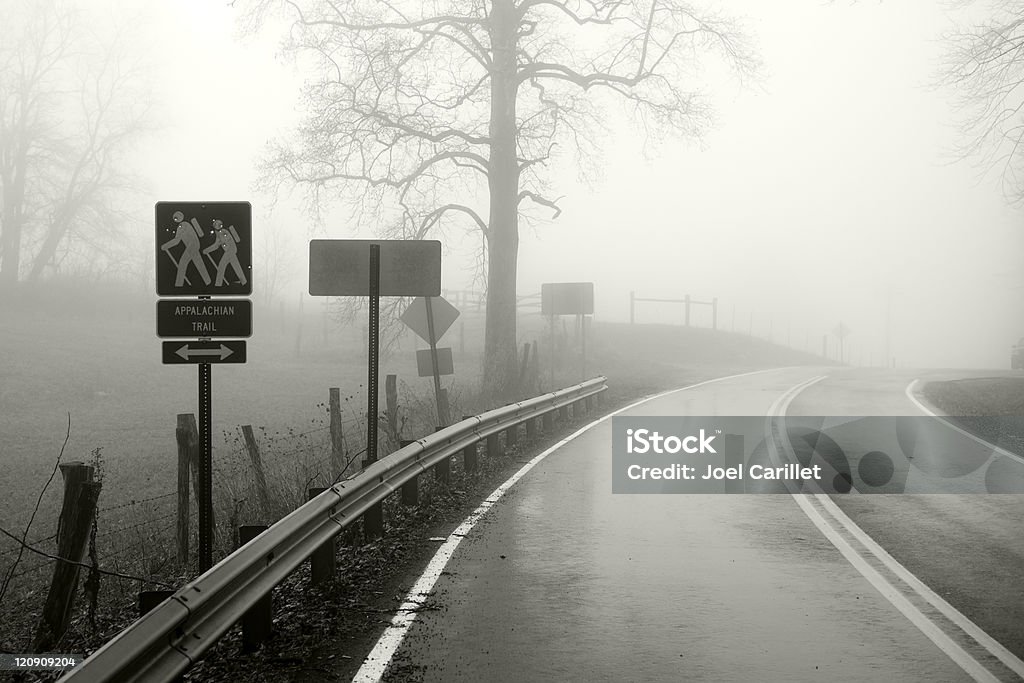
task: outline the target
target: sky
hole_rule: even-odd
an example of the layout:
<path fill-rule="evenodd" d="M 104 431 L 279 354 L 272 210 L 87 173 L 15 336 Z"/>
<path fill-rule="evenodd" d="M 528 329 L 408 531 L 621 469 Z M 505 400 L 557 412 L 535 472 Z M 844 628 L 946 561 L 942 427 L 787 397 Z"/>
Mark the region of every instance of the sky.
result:
<path fill-rule="evenodd" d="M 585 185 L 568 159 L 553 167 L 555 194 L 563 197 L 561 217 L 521 234 L 519 294 L 537 292 L 543 282 L 595 281 L 597 320 L 627 321 L 630 297 L 719 299 L 719 324 L 815 351 L 840 322 L 850 329 L 848 361 L 881 364 L 887 346 L 901 366 L 1004 367 L 1010 345 L 1024 334 L 1024 209 L 1007 205 L 996 177 L 951 154 L 960 137 L 950 92 L 931 87 L 944 49 L 940 34 L 965 17 L 931 0 L 853 3 L 806 0 L 737 0 L 716 5 L 745 21 L 764 66 L 760 82 L 744 87 L 709 63 L 706 88 L 716 112 L 715 126 L 700 140 L 667 140 L 645 155 L 643 138 L 629 117 L 610 110 L 599 179 Z M 300 119 L 297 94 L 303 78 L 298 68 L 277 54 L 280 26 L 250 37 L 240 35 L 236 11 L 223 2 L 198 0 L 152 3 L 126 0 L 118 6 L 138 13 L 136 38 L 150 43 L 160 132 L 138 148 L 136 159 L 153 200 L 252 200 L 256 229 L 283 231 L 295 265 L 288 291 L 305 289 L 305 255 L 309 238 L 371 236 L 373 225 L 357 225 L 337 211 L 318 228 L 300 212 L 295 198 L 254 196 L 255 166 L 268 140 L 286 134 Z M 444 286 L 469 287 L 474 241 L 445 244 Z M 637 304 L 640 321 L 679 322 L 683 312 L 672 304 Z M 694 311 L 695 323 L 708 324 L 706 310 Z"/>

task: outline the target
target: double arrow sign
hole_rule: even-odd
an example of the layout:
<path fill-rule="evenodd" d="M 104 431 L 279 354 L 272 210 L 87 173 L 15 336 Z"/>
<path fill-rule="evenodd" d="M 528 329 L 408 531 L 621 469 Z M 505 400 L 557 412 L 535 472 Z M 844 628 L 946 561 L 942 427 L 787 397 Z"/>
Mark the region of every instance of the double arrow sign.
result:
<path fill-rule="evenodd" d="M 228 341 L 216 341 L 162 342 L 162 349 L 163 364 L 231 363 L 246 363 L 246 345 L 244 340 L 230 340 Z"/>

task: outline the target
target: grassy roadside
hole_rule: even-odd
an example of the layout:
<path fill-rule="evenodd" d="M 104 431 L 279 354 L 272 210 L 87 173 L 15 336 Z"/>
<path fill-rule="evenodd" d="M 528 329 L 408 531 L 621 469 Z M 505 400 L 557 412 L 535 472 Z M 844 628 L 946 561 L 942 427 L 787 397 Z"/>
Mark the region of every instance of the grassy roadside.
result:
<path fill-rule="evenodd" d="M 180 587 L 193 574 L 177 566 L 174 556 L 173 415 L 194 408 L 194 372 L 160 366 L 153 336 L 151 302 L 138 309 L 126 305 L 97 327 L 89 311 L 59 312 L 32 308 L 2 317 L 0 344 L 19 361 L 0 365 L 0 460 L 10 471 L 0 516 L 17 525 L 27 512 L 53 462 L 53 455 L 26 457 L 33 453 L 56 453 L 64 433 L 64 408 L 74 416 L 65 460 L 95 460 L 103 466 L 104 490 L 97 542 L 100 567 Z M 492 461 L 482 457 L 480 471 L 471 475 L 454 466 L 449 487 L 438 487 L 429 476 L 420 478 L 422 505 L 409 510 L 390 500 L 385 513 L 389 529 L 384 539 L 363 545 L 356 537 L 338 549 L 338 578 L 330 588 L 310 589 L 307 568 L 302 568 L 275 590 L 275 638 L 251 658 L 239 658 L 237 633 L 227 636 L 189 676 L 190 680 L 262 680 L 288 676 L 300 680 L 357 664 L 437 545 L 430 537 L 444 536 L 520 465 L 574 426 L 558 425 L 556 431 Z M 342 386 L 352 400 L 342 408 L 356 432 L 345 439 L 356 456 L 362 439 L 358 423 L 365 372 L 358 329 L 345 338 L 314 317 L 300 324 L 268 331 L 253 341 L 249 366 L 218 371 L 214 412 L 222 443 L 215 443 L 215 489 L 223 492 L 216 516 L 226 530 L 236 523 L 269 523 L 276 518 L 253 504 L 252 477 L 234 425 L 253 423 L 269 479 L 283 502 L 297 504 L 306 485 L 320 483 L 329 446 L 323 401 L 328 386 Z M 696 328 L 596 323 L 587 341 L 586 375 L 605 374 L 611 388 L 603 410 L 613 410 L 646 395 L 713 377 L 768 367 L 822 362 L 814 357 L 742 335 Z M 88 653 L 135 619 L 135 592 L 155 586 L 128 579 L 103 579 L 95 624 L 90 624 L 84 596 L 78 598 L 70 630 L 59 651 Z M 29 554 L 17 571 L 29 570 L 1 606 L 0 645 L 21 652 L 38 614 L 51 564 Z M 557 363 L 550 367 L 543 319 L 527 316 L 521 322 L 521 341 L 540 340 L 541 367 L 535 393 L 575 384 L 584 372 L 578 341 L 571 332 L 556 338 Z M 460 379 L 447 379 L 454 413 L 477 413 L 492 407 L 467 389 L 476 383 L 472 368 L 479 364 L 483 316 L 465 315 L 466 349 L 459 349 Z M 425 380 L 399 378 L 400 416 L 408 418 L 406 435 L 432 432 L 432 399 L 420 390 Z M 30 539 L 50 533 L 59 486 L 48 491 Z M 397 353 L 388 369 L 410 378 L 411 343 Z M 0 546 L 0 573 L 13 556 Z M 293 346 L 306 325 L 301 355 Z M 54 676 L 32 675 L 19 680 L 51 680 Z"/>
<path fill-rule="evenodd" d="M 928 382 L 923 390 L 924 397 L 957 425 L 987 441 L 1013 452 L 1024 455 L 1024 378 L 1008 377 L 994 377 Z"/>

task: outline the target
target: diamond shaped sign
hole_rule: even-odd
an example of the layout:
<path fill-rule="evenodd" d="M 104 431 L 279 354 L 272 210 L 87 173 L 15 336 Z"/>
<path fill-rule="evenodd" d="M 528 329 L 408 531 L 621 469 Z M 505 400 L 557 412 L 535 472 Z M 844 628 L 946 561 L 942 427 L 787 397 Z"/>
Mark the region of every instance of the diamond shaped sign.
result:
<path fill-rule="evenodd" d="M 434 323 L 435 343 L 444 335 L 461 313 L 442 296 L 430 297 Z M 421 338 L 429 344 L 430 342 L 425 297 L 417 297 L 400 316 L 400 320 L 409 327 Z"/>

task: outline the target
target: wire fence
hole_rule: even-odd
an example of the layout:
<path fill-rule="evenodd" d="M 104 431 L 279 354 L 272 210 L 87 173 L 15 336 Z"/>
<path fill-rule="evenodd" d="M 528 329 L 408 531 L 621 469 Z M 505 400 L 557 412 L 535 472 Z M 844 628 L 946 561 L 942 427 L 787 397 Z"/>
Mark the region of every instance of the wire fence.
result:
<path fill-rule="evenodd" d="M 271 524 L 306 501 L 309 487 L 328 486 L 357 472 L 360 456 L 365 450 L 365 423 L 350 396 L 341 403 L 347 412 L 340 421 L 343 445 L 341 474 L 335 472 L 326 404 L 317 419 L 311 420 L 309 428 L 271 431 L 261 426 L 252 429 L 269 491 L 260 491 L 251 456 L 239 427 L 222 432 L 222 442 L 215 448 L 212 471 L 215 530 L 215 556 L 226 556 L 236 545 L 235 529 L 243 523 Z M 82 566 L 79 592 L 84 592 L 84 578 L 92 572 L 101 577 L 97 593 L 75 603 L 80 628 L 87 611 L 90 621 L 119 613 L 134 605 L 140 590 L 157 586 L 180 586 L 198 571 L 193 548 L 189 566 L 178 562 L 178 490 L 165 491 L 119 500 L 98 508 L 89 550 Z M 24 651 L 41 613 L 57 556 L 57 532 L 20 543 L 20 534 L 11 533 L 0 548 L 0 582 L 9 586 L 0 599 L 0 650 Z M 416 433 L 433 431 L 430 400 L 407 393 L 410 401 L 401 410 L 414 418 L 400 423 Z M 191 543 L 198 528 L 198 507 L 192 502 L 188 513 Z M 104 473 L 102 495 L 119 492 L 109 473 Z M 398 446 L 388 434 L 383 434 L 381 455 Z M 454 414 L 458 414 L 458 391 L 450 395 Z M 56 519 L 36 521 L 57 527 Z M 381 419 L 381 429 L 386 431 L 387 419 Z"/>

